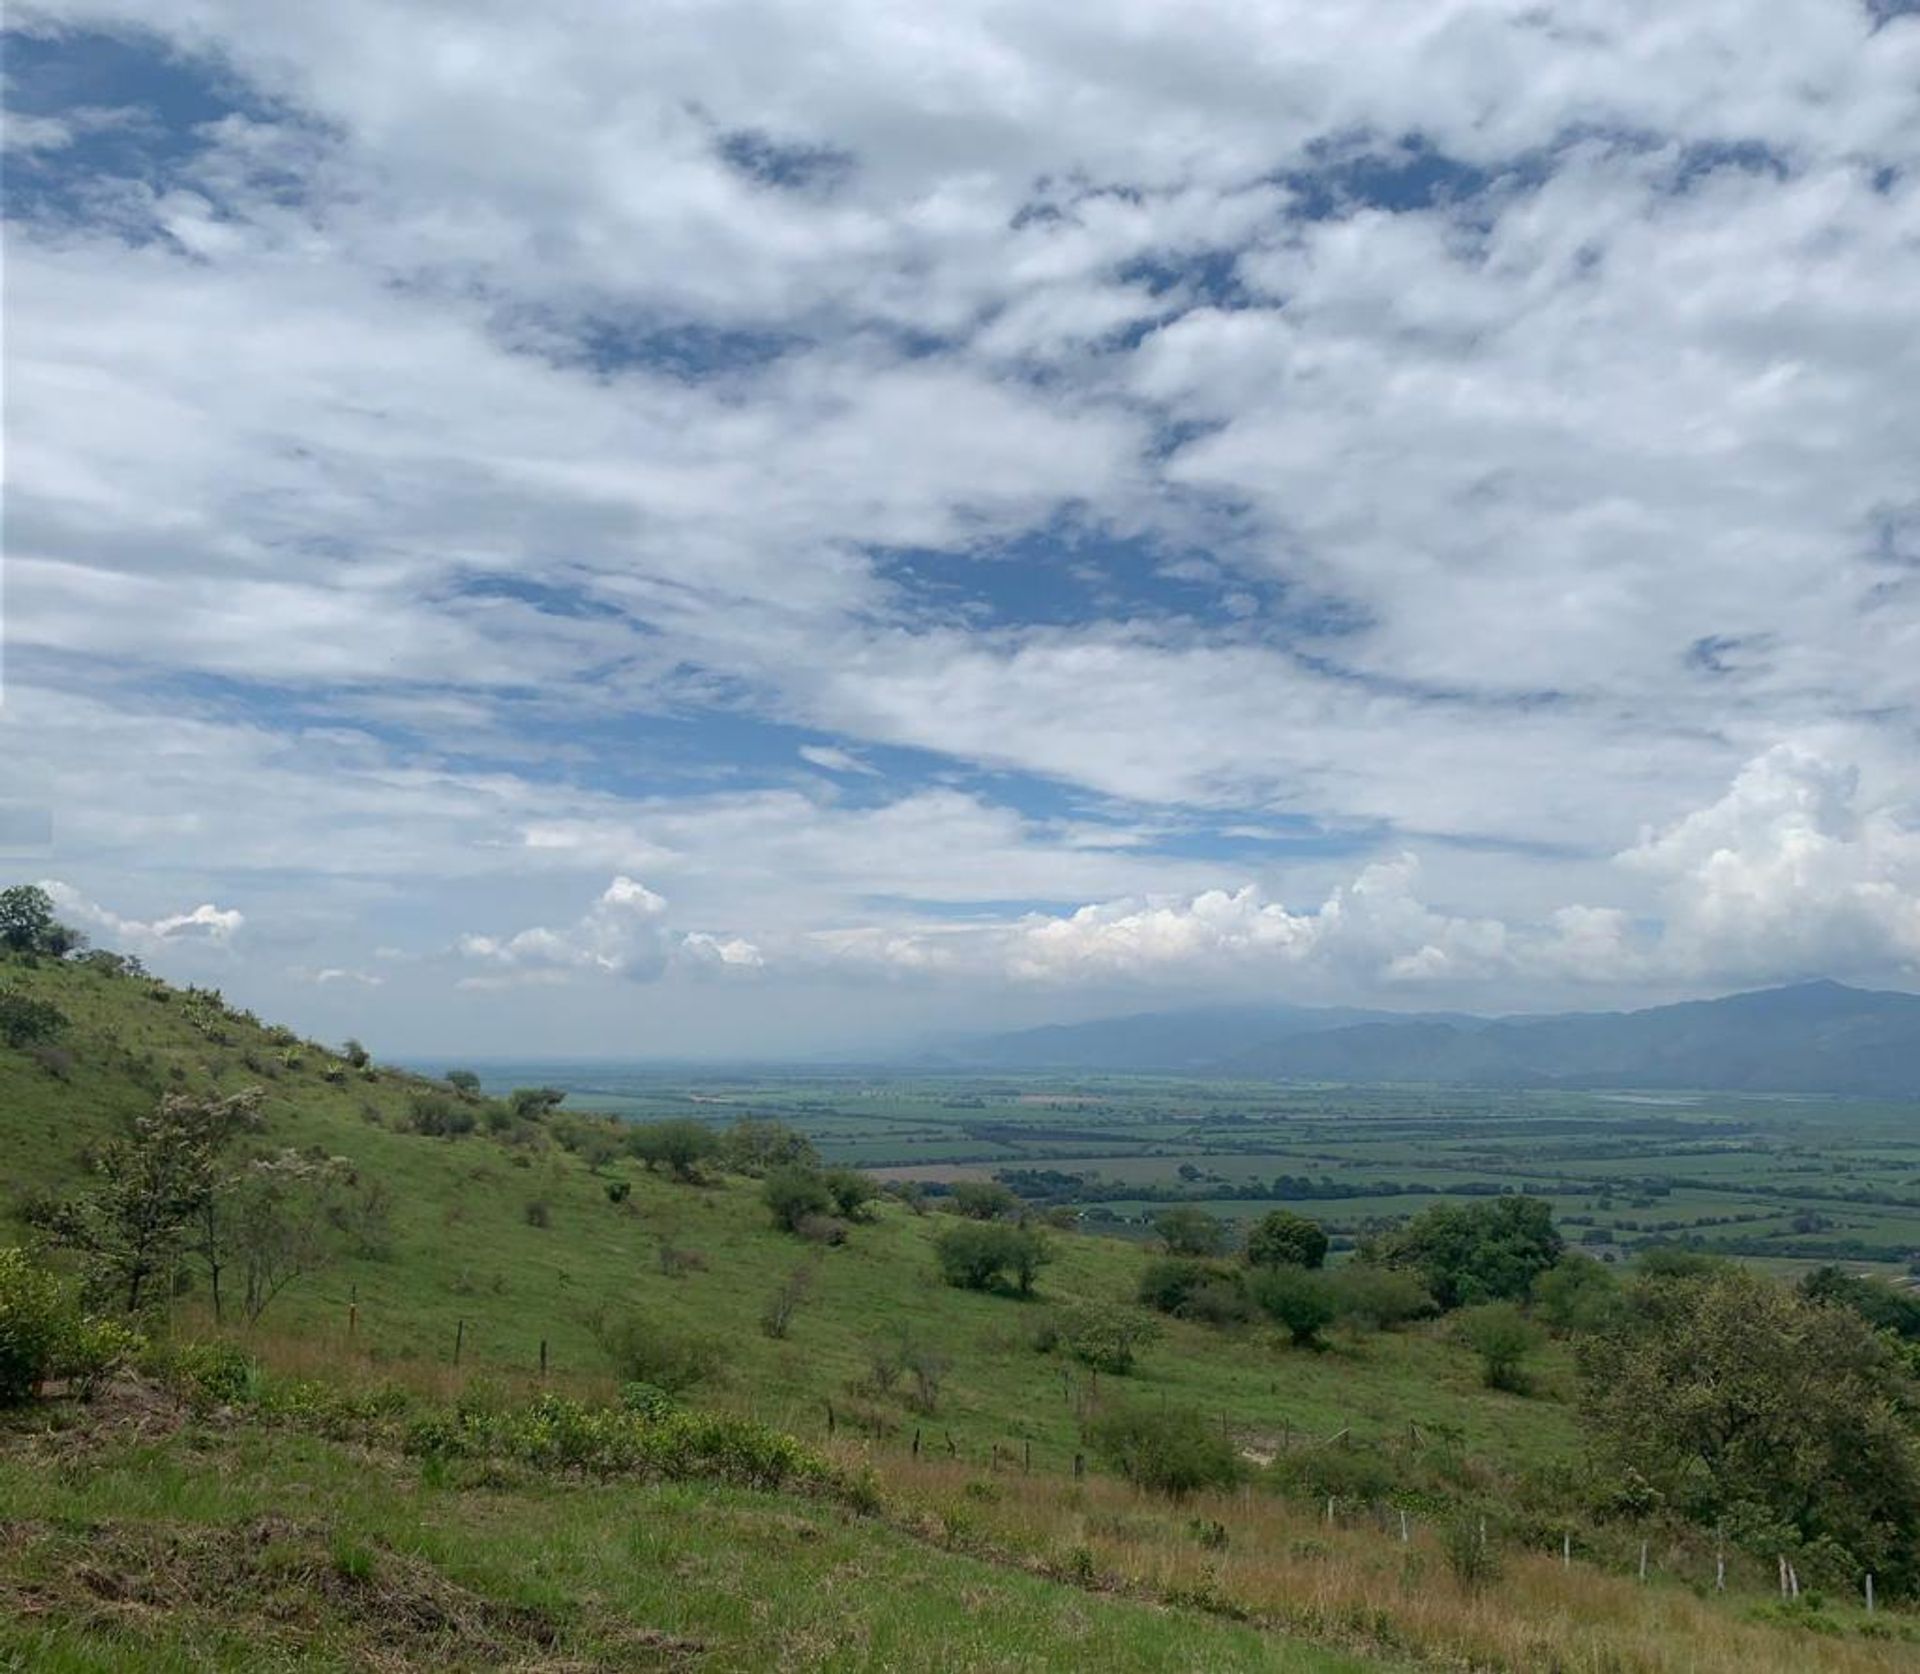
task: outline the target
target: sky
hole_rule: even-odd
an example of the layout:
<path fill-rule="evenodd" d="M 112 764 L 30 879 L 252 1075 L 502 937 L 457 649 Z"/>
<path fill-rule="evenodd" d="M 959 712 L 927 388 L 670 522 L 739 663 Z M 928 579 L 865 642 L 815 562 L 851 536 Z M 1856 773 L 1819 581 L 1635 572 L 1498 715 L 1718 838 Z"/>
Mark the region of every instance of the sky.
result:
<path fill-rule="evenodd" d="M 1812 977 L 1920 988 L 1920 10 L 1909 0 L 1527 0 L 1179 0 L 1068 7 L 1039 0 L 719 0 L 638 8 L 577 0 L 15 0 L 5 41 L 5 529 L 0 874 L 44 883 L 90 937 L 315 1034 L 401 1054 L 760 1057 L 885 1051 L 952 1033 L 1227 999 L 1498 1011 L 1628 1006 Z"/>

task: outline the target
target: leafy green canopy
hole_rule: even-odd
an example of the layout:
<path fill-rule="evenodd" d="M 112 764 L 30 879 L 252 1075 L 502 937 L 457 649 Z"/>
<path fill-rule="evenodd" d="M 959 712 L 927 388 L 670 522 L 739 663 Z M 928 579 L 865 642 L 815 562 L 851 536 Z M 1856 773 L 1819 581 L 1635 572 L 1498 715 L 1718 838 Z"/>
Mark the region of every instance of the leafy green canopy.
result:
<path fill-rule="evenodd" d="M 1554 1266 L 1564 1250 L 1564 1242 L 1553 1226 L 1551 1207 L 1541 1199 L 1515 1195 L 1469 1205 L 1439 1205 L 1422 1212 L 1401 1227 L 1380 1236 L 1364 1252 L 1374 1261 L 1417 1271 L 1442 1309 L 1526 1297 L 1536 1277 Z"/>

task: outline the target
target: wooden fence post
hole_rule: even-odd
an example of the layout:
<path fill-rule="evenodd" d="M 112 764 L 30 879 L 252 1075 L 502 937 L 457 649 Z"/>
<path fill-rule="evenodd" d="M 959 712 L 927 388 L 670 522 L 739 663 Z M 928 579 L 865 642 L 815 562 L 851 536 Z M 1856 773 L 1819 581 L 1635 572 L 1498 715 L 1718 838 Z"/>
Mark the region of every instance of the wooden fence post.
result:
<path fill-rule="evenodd" d="M 921 1446 L 921 1431 L 917 1426 L 913 1434 L 912 1447 L 912 1457 L 917 1460 L 920 1454 Z"/>
<path fill-rule="evenodd" d="M 1869 1572 L 1865 1578 L 1865 1603 L 1866 1613 L 1871 1617 L 1875 1611 L 1875 1587 L 1873 1574 Z"/>
<path fill-rule="evenodd" d="M 1085 1473 L 1085 1458 L 1082 1453 L 1076 1452 L 1073 1457 L 1073 1474 L 1076 1479 L 1083 1477 Z"/>
<path fill-rule="evenodd" d="M 548 1372 L 548 1341 L 542 1337 L 539 1344 L 539 1364 L 540 1376 L 544 1379 Z"/>
<path fill-rule="evenodd" d="M 1647 1577 L 1648 1551 L 1648 1542 L 1644 1539 L 1640 1545 L 1638 1577 L 1640 1581 L 1644 1583 Z"/>
<path fill-rule="evenodd" d="M 464 1319 L 457 1319 L 456 1335 L 453 1362 L 456 1367 L 460 1364 L 463 1349 L 464 1335 Z"/>
<path fill-rule="evenodd" d="M 1563 1568 L 1570 1568 L 1571 1558 L 1571 1537 L 1570 1532 L 1563 1532 Z"/>

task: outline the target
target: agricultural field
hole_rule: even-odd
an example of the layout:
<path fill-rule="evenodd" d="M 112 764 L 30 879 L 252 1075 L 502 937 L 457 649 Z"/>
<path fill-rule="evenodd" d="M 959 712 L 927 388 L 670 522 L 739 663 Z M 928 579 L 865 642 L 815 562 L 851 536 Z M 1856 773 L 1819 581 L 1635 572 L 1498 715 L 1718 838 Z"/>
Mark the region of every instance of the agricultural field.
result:
<path fill-rule="evenodd" d="M 963 1178 L 1006 1177 L 1026 1194 L 1078 1207 L 1088 1228 L 1139 1238 L 1168 1201 L 1193 1202 L 1226 1219 L 1250 1220 L 1281 1204 L 1320 1220 L 1340 1251 L 1431 1204 L 1517 1191 L 1548 1199 L 1568 1240 L 1604 1259 L 1675 1241 L 1789 1270 L 1835 1259 L 1896 1273 L 1920 1260 L 1920 1107 L 1869 1100 L 1658 1091 L 1627 1093 L 1311 1086 L 1134 1077 L 1033 1077 L 870 1074 L 672 1075 L 617 1066 L 499 1063 L 480 1066 L 490 1090 L 537 1083 L 568 1089 L 568 1105 L 643 1120 L 689 1115 L 721 1123 L 747 1113 L 773 1116 L 805 1130 L 830 1160 L 933 1185 Z"/>

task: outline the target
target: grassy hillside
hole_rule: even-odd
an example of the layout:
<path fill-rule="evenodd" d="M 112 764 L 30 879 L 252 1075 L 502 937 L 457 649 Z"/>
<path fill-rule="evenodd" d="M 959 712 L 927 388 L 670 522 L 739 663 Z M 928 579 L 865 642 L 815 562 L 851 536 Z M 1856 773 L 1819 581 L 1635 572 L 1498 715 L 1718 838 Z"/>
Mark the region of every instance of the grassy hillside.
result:
<path fill-rule="evenodd" d="M 676 1183 L 608 1150 L 592 1124 L 547 1123 L 443 1138 L 415 1131 L 414 1100 L 446 1089 L 291 1038 L 206 997 L 71 962 L 0 965 L 0 984 L 57 1005 L 70 1024 L 51 1046 L 0 1049 L 0 1134 L 9 1204 L 80 1181 L 83 1151 L 167 1092 L 261 1089 L 265 1130 L 249 1143 L 342 1155 L 391 1198 L 386 1236 L 288 1290 L 251 1329 L 226 1326 L 273 1386 L 303 1378 L 377 1402 L 513 1404 L 544 1389 L 604 1401 L 617 1387 L 604 1328 L 630 1319 L 711 1344 L 715 1364 L 689 1399 L 763 1420 L 878 1478 L 871 1506 L 703 1481 L 595 1480 L 493 1460 L 448 1471 L 402 1450 L 395 1430 L 288 1421 L 281 1406 L 194 1408 L 158 1384 L 124 1386 L 99 1407 L 39 1409 L 0 1432 L 0 1665 L 31 1667 L 489 1666 L 1330 1668 L 1415 1665 L 1579 1669 L 1893 1669 L 1920 1640 L 1909 1617 L 1767 1601 L 1767 1578 L 1734 1560 L 1728 1594 L 1710 1592 L 1711 1548 L 1663 1536 L 1637 1582 L 1637 1533 L 1576 1525 L 1551 1509 L 1577 1450 L 1565 1353 L 1549 1349 L 1530 1397 L 1484 1389 L 1473 1357 L 1439 1327 L 1342 1337 L 1323 1353 L 1282 1347 L 1265 1327 L 1225 1332 L 1168 1319 L 1129 1378 L 1100 1377 L 1035 1343 L 1047 1318 L 1078 1303 L 1130 1301 L 1145 1255 L 1134 1245 L 1060 1232 L 1032 1300 L 954 1290 L 939 1280 L 931 1246 L 950 1219 L 887 1201 L 837 1249 L 775 1231 L 752 1179 Z M 1263 1468 L 1242 1492 L 1169 1504 L 1076 1465 L 1088 1416 L 1114 1400 L 1197 1409 Z M 802 1264 L 812 1285 L 784 1340 L 759 1329 L 768 1295 Z M 906 1344 L 939 1363 L 930 1401 L 873 1374 Z M 1450 1550 L 1475 1522 L 1504 1556 L 1501 1580 L 1459 1575 Z M 170 1329 L 183 1340 L 216 1336 L 203 1293 L 172 1301 Z M 1561 1534 L 1572 1533 L 1579 1561 L 1558 1562 Z"/>

